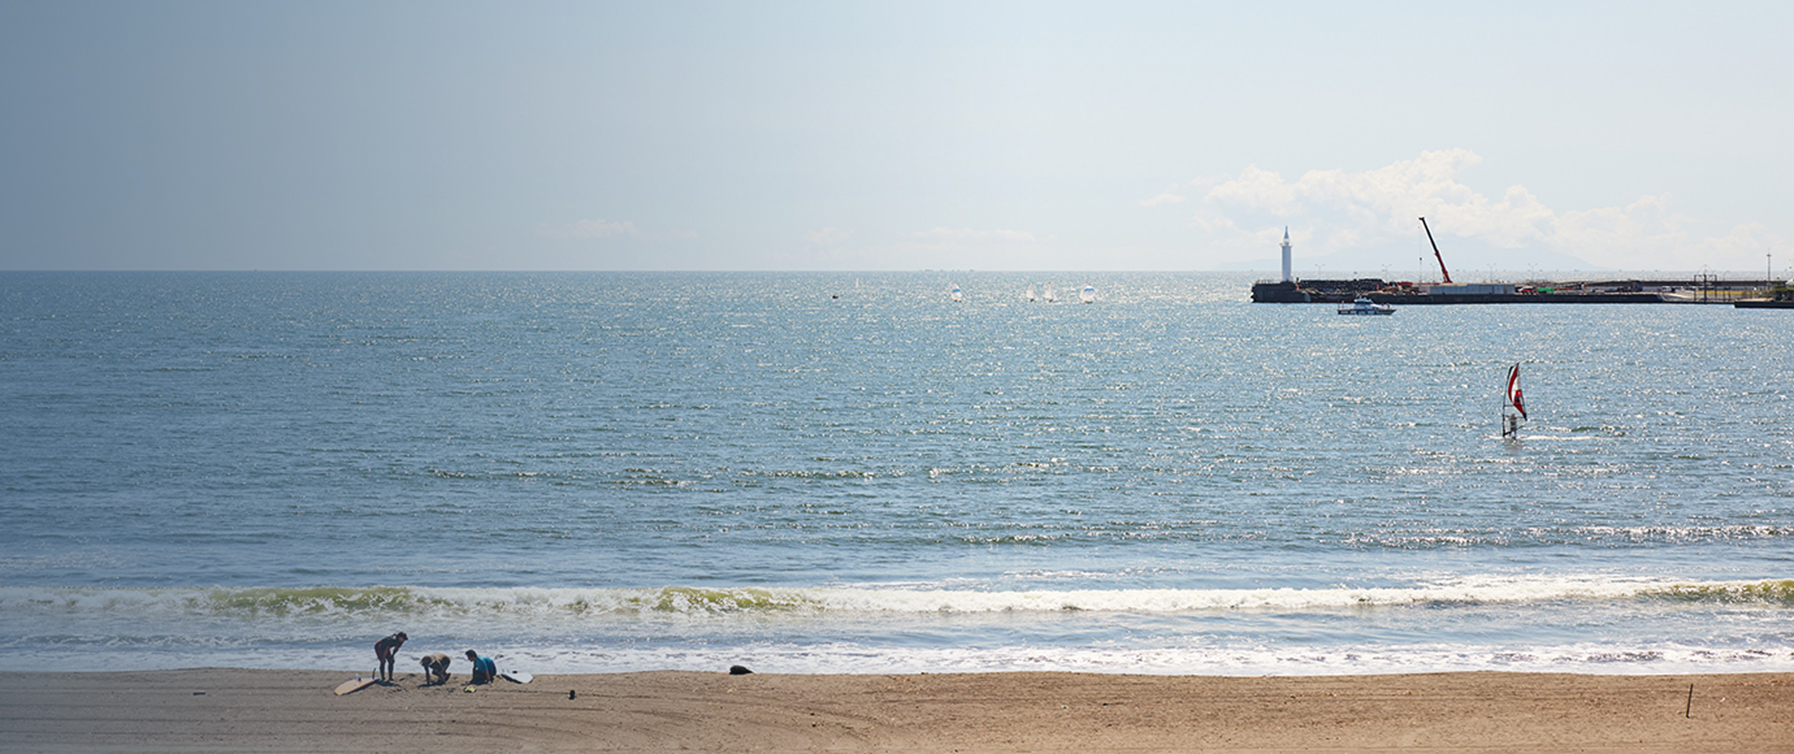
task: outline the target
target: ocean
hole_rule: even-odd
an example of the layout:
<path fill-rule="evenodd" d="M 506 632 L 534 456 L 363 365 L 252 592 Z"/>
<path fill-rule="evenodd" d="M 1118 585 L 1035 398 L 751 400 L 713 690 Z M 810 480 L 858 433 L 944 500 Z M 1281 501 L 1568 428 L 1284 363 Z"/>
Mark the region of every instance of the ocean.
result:
<path fill-rule="evenodd" d="M 1250 275 L 1204 273 L 0 273 L 0 658 L 17 670 L 151 669 L 201 666 L 372 669 L 372 642 L 398 629 L 412 637 L 400 657 L 475 648 L 508 668 L 553 673 L 749 667 L 761 672 L 895 673 L 1030 670 L 1240 675 L 1492 670 L 1634 673 L 1794 671 L 1794 326 L 1787 312 L 1698 305 L 1407 306 L 1391 317 L 1337 317 L 1329 305 L 1249 305 Z M 1514 440 L 1499 436 L 1503 385 L 1518 363 L 1530 417 Z M 1026 301 L 1027 288 L 1051 286 L 1058 302 Z"/>

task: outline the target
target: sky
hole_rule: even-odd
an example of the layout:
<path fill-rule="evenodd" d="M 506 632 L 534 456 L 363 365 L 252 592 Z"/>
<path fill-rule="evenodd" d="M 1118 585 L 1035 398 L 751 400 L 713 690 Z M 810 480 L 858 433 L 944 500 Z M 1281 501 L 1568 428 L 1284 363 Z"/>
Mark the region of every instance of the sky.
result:
<path fill-rule="evenodd" d="M 1435 266 L 1418 218 L 1424 216 L 1457 279 L 1467 271 L 1711 271 L 1787 275 L 1794 269 L 1794 3 L 887 2 L 354 2 L 0 1 L 0 270 L 1274 270 L 1286 227 L 1299 275 L 1416 277 Z"/>

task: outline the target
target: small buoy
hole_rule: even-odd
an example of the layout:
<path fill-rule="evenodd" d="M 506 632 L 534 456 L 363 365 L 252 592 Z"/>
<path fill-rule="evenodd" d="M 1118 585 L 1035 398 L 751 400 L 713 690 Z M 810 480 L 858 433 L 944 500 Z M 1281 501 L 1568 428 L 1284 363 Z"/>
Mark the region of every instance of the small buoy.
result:
<path fill-rule="evenodd" d="M 739 675 L 752 674 L 753 671 L 741 665 L 733 665 L 728 672 L 732 675 Z"/>

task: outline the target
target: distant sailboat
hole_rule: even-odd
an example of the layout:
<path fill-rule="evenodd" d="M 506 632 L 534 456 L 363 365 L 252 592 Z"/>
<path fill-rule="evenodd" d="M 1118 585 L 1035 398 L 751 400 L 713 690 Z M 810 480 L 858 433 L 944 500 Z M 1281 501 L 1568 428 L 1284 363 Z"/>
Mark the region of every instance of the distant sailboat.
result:
<path fill-rule="evenodd" d="M 1516 362 L 1510 369 L 1507 379 L 1502 410 L 1502 434 L 1503 438 L 1516 436 L 1521 422 L 1527 418 L 1520 382 L 1519 366 Z"/>
<path fill-rule="evenodd" d="M 1049 303 L 1056 302 L 1056 294 L 1052 286 L 1049 283 L 1044 290 L 1044 300 Z"/>
<path fill-rule="evenodd" d="M 964 298 L 961 288 L 956 284 L 952 284 L 950 292 L 950 300 L 956 303 L 963 302 Z"/>
<path fill-rule="evenodd" d="M 1037 300 L 1036 287 L 1031 284 L 1028 288 L 1025 295 L 1025 300 L 1029 302 L 1033 302 Z"/>
<path fill-rule="evenodd" d="M 1096 299 L 1095 288 L 1091 285 L 1087 284 L 1080 293 L 1080 302 L 1087 304 L 1094 303 Z"/>

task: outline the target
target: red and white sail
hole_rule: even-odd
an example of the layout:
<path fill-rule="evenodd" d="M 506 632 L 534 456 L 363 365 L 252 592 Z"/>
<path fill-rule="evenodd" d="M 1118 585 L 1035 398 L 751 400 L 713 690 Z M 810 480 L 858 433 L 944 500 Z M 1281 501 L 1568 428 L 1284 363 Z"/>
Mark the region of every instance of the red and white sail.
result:
<path fill-rule="evenodd" d="M 1524 405 L 1522 391 L 1519 379 L 1519 365 L 1516 363 L 1511 367 L 1507 382 L 1506 398 L 1508 402 L 1522 418 L 1526 418 L 1526 411 Z"/>

